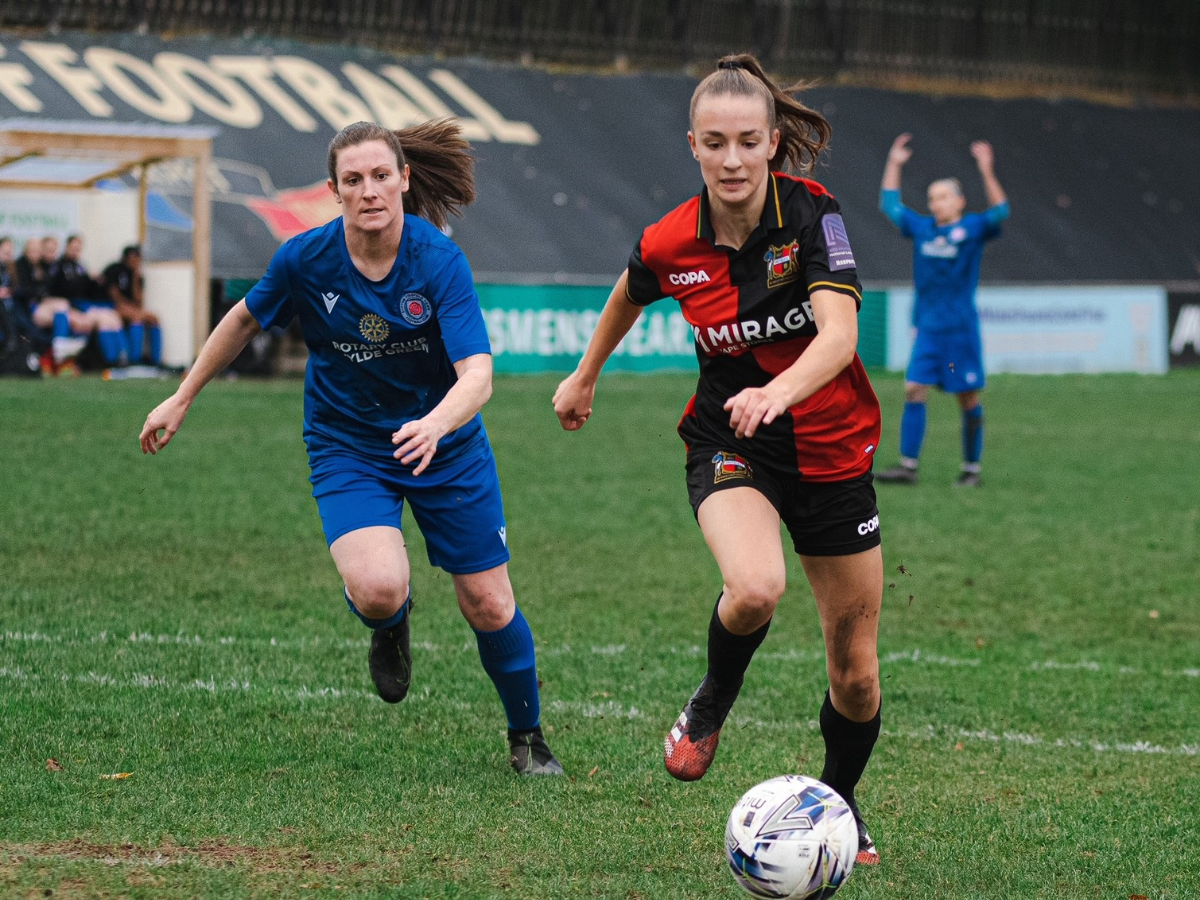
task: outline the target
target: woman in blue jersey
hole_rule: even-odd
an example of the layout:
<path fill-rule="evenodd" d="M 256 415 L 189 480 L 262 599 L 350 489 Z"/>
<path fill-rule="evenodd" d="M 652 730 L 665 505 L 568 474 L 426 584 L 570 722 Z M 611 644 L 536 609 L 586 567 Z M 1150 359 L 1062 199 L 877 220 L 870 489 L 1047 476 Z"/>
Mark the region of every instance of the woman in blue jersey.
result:
<path fill-rule="evenodd" d="M 478 412 L 491 395 L 492 358 L 469 266 L 461 250 L 439 230 L 448 215 L 474 200 L 473 161 L 456 125 L 441 120 L 394 132 L 366 121 L 347 126 L 329 144 L 329 184 L 343 216 L 289 240 L 276 252 L 262 280 L 219 323 L 176 393 L 150 413 L 139 437 L 143 452 L 155 453 L 173 438 L 202 387 L 225 368 L 261 329 L 282 326 L 298 316 L 309 351 L 305 386 L 304 427 L 313 487 L 330 552 L 344 582 L 346 603 L 372 632 L 368 667 L 381 698 L 394 704 L 406 696 L 411 681 L 409 563 L 400 523 L 406 499 L 426 540 L 430 563 L 451 573 L 462 614 L 474 630 L 483 666 L 497 688 L 508 718 L 511 766 L 523 775 L 563 773 L 542 735 L 534 645 L 529 626 L 515 603 L 507 571 L 506 529 L 494 458 Z"/>
<path fill-rule="evenodd" d="M 975 141 L 970 147 L 984 184 L 989 207 L 984 213 L 964 213 L 966 201 L 959 180 L 951 178 L 934 181 L 927 190 L 928 216 L 921 215 L 903 205 L 900 191 L 902 166 L 911 158 L 910 134 L 899 135 L 890 148 L 881 185 L 880 208 L 914 245 L 914 342 L 906 375 L 905 402 L 901 420 L 900 464 L 875 474 L 880 482 L 915 484 L 926 424 L 926 402 L 929 386 L 934 385 L 956 396 L 962 413 L 962 469 L 956 484 L 966 487 L 979 487 L 983 441 L 983 408 L 979 398 L 985 382 L 978 312 L 974 303 L 984 243 L 1000 235 L 1000 224 L 1010 214 L 1006 195 L 995 175 L 993 147 L 985 141 Z"/>

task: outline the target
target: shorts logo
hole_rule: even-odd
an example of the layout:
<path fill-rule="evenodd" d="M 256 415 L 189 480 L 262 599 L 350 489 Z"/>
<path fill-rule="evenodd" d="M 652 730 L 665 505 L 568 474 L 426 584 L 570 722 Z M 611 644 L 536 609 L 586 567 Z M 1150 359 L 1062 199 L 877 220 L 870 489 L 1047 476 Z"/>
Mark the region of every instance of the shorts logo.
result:
<path fill-rule="evenodd" d="M 866 522 L 862 523 L 857 527 L 858 535 L 865 536 L 878 530 L 879 526 L 879 515 L 877 514 Z"/>
<path fill-rule="evenodd" d="M 753 480 L 753 474 L 750 466 L 746 460 L 736 454 L 724 451 L 718 451 L 712 460 L 714 467 L 714 484 L 720 483 L 727 480 L 738 479 Z"/>
<path fill-rule="evenodd" d="M 498 534 L 504 546 L 507 547 L 506 530 L 506 526 L 501 526 L 497 531 Z"/>
<path fill-rule="evenodd" d="M 798 263 L 799 247 L 798 240 L 794 240 L 788 244 L 778 247 L 771 245 L 763 258 L 767 263 L 767 288 L 771 289 L 795 281 L 799 276 L 799 267 Z"/>
<path fill-rule="evenodd" d="M 402 296 L 400 306 L 400 315 L 408 324 L 416 326 L 424 324 L 431 318 L 432 312 L 431 304 L 422 294 L 411 292 Z"/>
<path fill-rule="evenodd" d="M 380 343 L 387 339 L 390 332 L 389 324 L 382 318 L 374 314 L 366 314 L 360 320 L 359 326 L 360 332 L 365 339 L 374 343 Z"/>

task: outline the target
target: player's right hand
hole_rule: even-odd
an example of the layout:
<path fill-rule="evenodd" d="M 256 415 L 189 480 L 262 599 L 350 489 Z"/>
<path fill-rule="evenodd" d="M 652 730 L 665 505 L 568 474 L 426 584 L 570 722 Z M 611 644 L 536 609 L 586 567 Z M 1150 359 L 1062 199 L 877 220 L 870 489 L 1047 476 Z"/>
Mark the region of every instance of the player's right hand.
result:
<path fill-rule="evenodd" d="M 911 148 L 908 144 L 912 137 L 911 133 L 903 133 L 896 138 L 889 151 L 888 158 L 888 162 L 894 163 L 898 165 L 904 165 L 911 157 L 913 152 Z"/>
<path fill-rule="evenodd" d="M 563 429 L 569 431 L 580 430 L 591 415 L 595 388 L 594 382 L 588 382 L 575 372 L 560 383 L 552 399 L 555 412 Z"/>
<path fill-rule="evenodd" d="M 182 425 L 191 404 L 183 400 L 177 395 L 173 395 L 149 413 L 139 436 L 139 441 L 143 454 L 149 453 L 153 455 L 168 444 Z M 159 436 L 161 430 L 163 435 Z"/>

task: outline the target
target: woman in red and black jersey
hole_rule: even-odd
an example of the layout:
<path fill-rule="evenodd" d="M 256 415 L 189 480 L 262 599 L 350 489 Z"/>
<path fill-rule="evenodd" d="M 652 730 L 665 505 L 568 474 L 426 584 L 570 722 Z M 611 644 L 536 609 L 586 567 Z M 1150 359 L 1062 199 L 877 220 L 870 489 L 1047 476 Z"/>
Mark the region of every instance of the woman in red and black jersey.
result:
<path fill-rule="evenodd" d="M 558 387 L 553 404 L 564 430 L 578 430 L 590 418 L 597 379 L 604 364 L 647 304 L 668 296 L 676 300 L 693 331 L 700 367 L 698 387 L 678 427 L 687 447 L 687 482 L 693 509 L 725 582 L 709 626 L 707 674 L 665 740 L 665 767 L 678 780 L 702 778 L 715 756 L 719 734 L 784 589 L 786 570 L 779 523 L 785 523 L 815 595 L 825 640 L 830 687 L 819 715 L 827 752 L 822 779 L 841 794 L 855 811 L 860 837 L 859 863 L 878 863 L 878 855 L 859 814 L 853 793 L 879 733 L 881 705 L 876 644 L 883 580 L 878 514 L 870 469 L 880 433 L 880 407 L 855 350 L 861 291 L 851 248 L 837 202 L 820 184 L 782 172 L 783 168 L 808 171 L 830 138 L 829 122 L 791 96 L 801 85 L 780 89 L 751 55 L 725 56 L 692 95 L 688 140 L 703 175 L 703 191 L 646 229 L 608 300 L 579 368 Z"/>

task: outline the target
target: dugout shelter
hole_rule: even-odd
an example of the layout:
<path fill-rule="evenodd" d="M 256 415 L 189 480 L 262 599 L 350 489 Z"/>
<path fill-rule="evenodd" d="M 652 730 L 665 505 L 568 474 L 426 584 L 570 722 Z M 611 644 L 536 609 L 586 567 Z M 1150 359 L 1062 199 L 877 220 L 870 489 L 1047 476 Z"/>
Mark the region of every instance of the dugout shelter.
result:
<path fill-rule="evenodd" d="M 40 198 L 85 194 L 75 226 L 84 239 L 86 265 L 93 271 L 118 258 L 121 248 L 131 243 L 145 244 L 147 233 L 146 210 L 150 167 L 157 163 L 184 159 L 192 165 L 191 259 L 147 262 L 144 268 L 146 306 L 158 315 L 164 329 L 164 362 L 175 365 L 190 365 L 210 331 L 211 213 L 210 168 L 216 127 L 14 119 L 0 121 L 0 204 L 17 197 L 37 204 Z M 4 223 L 9 226 L 26 224 L 25 237 L 54 230 L 43 228 L 47 220 L 27 213 L 23 222 L 15 213 Z"/>

